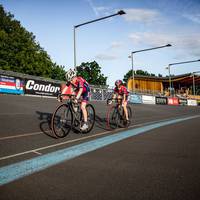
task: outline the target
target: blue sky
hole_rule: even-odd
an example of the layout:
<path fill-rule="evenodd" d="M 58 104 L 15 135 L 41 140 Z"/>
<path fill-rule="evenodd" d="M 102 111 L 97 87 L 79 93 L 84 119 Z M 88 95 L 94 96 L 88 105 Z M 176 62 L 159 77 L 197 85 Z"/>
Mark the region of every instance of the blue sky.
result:
<path fill-rule="evenodd" d="M 131 61 L 128 57 L 131 51 L 160 46 L 170 43 L 172 47 L 139 53 L 134 55 L 134 69 L 139 69 L 146 70 L 151 73 L 167 75 L 167 70 L 164 68 L 170 63 L 200 59 L 200 0 L 117 0 L 43 0 L 0 0 L 0 4 L 4 6 L 5 10 L 11 12 L 21 23 L 25 28 L 36 36 L 36 40 L 48 53 L 55 63 L 66 66 L 66 70 L 73 67 L 73 26 L 87 21 L 115 13 L 119 10 L 123 9 L 127 14 L 122 16 L 118 16 L 91 24 L 77 28 L 77 66 L 84 62 L 96 60 L 102 68 L 102 72 L 108 77 L 108 84 L 112 86 L 116 79 L 123 79 L 124 74 L 131 69 Z M 200 70 L 200 62 L 182 65 L 175 65 L 171 67 L 171 73 L 176 75 Z"/>

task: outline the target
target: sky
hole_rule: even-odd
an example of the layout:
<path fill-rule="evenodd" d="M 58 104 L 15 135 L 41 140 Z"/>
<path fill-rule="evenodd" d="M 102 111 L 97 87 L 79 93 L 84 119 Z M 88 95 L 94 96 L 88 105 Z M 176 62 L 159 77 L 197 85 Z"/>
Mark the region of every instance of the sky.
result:
<path fill-rule="evenodd" d="M 0 0 L 0 2 L 6 11 L 14 14 L 15 19 L 20 21 L 21 25 L 36 36 L 36 40 L 50 56 L 53 61 L 60 65 L 64 65 L 66 70 L 74 66 L 73 26 L 92 20 L 113 14 L 120 10 L 124 10 L 127 14 L 114 17 L 76 28 L 77 66 L 84 62 L 91 62 L 95 60 L 100 66 L 104 75 L 108 77 L 107 84 L 113 86 L 116 79 L 123 79 L 124 75 L 132 68 L 130 56 L 132 51 L 134 51 L 166 45 L 169 43 L 173 46 L 165 48 L 137 53 L 133 56 L 134 70 L 141 69 L 156 74 L 168 75 L 166 68 L 168 64 L 200 59 L 200 0 L 100 0 L 9 0 Z M 171 74 L 177 75 L 196 71 L 200 71 L 200 62 L 171 66 Z"/>

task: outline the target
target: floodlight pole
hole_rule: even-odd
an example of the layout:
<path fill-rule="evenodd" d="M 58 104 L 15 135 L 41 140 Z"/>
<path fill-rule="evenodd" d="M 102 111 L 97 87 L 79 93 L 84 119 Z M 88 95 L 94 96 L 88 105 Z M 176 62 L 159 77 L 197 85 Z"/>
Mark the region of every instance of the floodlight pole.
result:
<path fill-rule="evenodd" d="M 119 15 L 122 15 L 127 14 L 122 10 L 118 11 L 117 13 L 110 15 L 100 18 L 86 22 L 81 24 L 75 25 L 73 29 L 74 43 L 74 68 L 76 68 L 76 28 L 78 28 L 78 27 L 86 25 L 92 23 L 102 20 L 112 17 Z"/>
<path fill-rule="evenodd" d="M 133 51 L 132 50 L 131 54 L 130 58 L 131 56 L 132 70 L 132 90 L 133 94 L 135 90 L 135 86 L 134 81 L 135 83 L 134 71 L 133 58 L 133 54 L 145 51 L 148 51 L 157 49 L 162 48 L 169 47 L 173 46 L 171 44 L 167 44 L 167 45 L 155 47 L 141 50 Z"/>

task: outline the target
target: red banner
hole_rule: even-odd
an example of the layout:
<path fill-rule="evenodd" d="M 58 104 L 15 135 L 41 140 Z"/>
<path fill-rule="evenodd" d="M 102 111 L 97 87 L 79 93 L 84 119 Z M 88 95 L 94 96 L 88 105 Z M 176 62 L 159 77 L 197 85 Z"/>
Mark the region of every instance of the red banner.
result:
<path fill-rule="evenodd" d="M 176 97 L 169 97 L 168 100 L 168 105 L 179 105 L 179 99 Z"/>

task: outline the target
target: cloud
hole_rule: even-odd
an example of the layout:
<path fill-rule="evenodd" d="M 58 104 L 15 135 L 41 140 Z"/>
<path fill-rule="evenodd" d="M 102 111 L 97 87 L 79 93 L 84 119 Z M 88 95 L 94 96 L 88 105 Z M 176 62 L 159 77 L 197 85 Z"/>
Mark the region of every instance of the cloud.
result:
<path fill-rule="evenodd" d="M 192 34 L 178 34 L 174 35 L 170 34 L 147 32 L 137 32 L 129 35 L 129 39 L 135 44 L 141 44 L 154 47 L 155 46 L 161 46 L 169 43 L 172 44 L 175 49 L 173 50 L 177 50 L 179 53 L 184 54 L 195 56 L 200 56 L 200 40 L 199 35 L 194 33 Z"/>
<path fill-rule="evenodd" d="M 114 60 L 118 59 L 118 56 L 114 54 L 111 54 L 107 53 L 109 54 L 104 53 L 100 53 L 102 54 L 97 54 L 99 55 L 95 56 L 96 59 L 103 60 L 108 60 L 106 61 L 110 60 Z"/>
<path fill-rule="evenodd" d="M 110 49 L 118 49 L 122 47 L 123 45 L 123 43 L 121 42 L 113 42 L 110 47 Z"/>
<path fill-rule="evenodd" d="M 86 0 L 93 11 L 97 17 L 103 15 L 109 15 L 112 11 L 113 10 L 108 7 L 102 6 L 98 6 L 94 5 L 94 1 L 92 0 Z"/>
<path fill-rule="evenodd" d="M 200 24 L 200 14 L 196 13 L 198 14 L 184 14 L 183 17 L 195 23 L 196 23 Z"/>
<path fill-rule="evenodd" d="M 115 60 L 119 58 L 118 53 L 119 55 L 119 52 L 123 46 L 124 44 L 121 42 L 115 41 L 111 43 L 111 45 L 103 52 L 109 52 L 107 53 L 101 53 L 94 57 L 100 60 Z"/>
<path fill-rule="evenodd" d="M 161 17 L 159 12 L 157 10 L 147 9 L 135 9 L 131 8 L 133 9 L 124 9 L 126 13 L 127 14 L 122 16 L 124 17 L 126 21 L 131 22 L 136 22 L 151 23 L 157 21 Z"/>
<path fill-rule="evenodd" d="M 172 42 L 173 38 L 169 35 L 164 34 L 160 34 L 151 32 L 135 32 L 137 33 L 133 33 L 129 35 L 129 37 L 134 44 L 143 44 L 155 46 L 160 45 L 162 45 Z"/>

